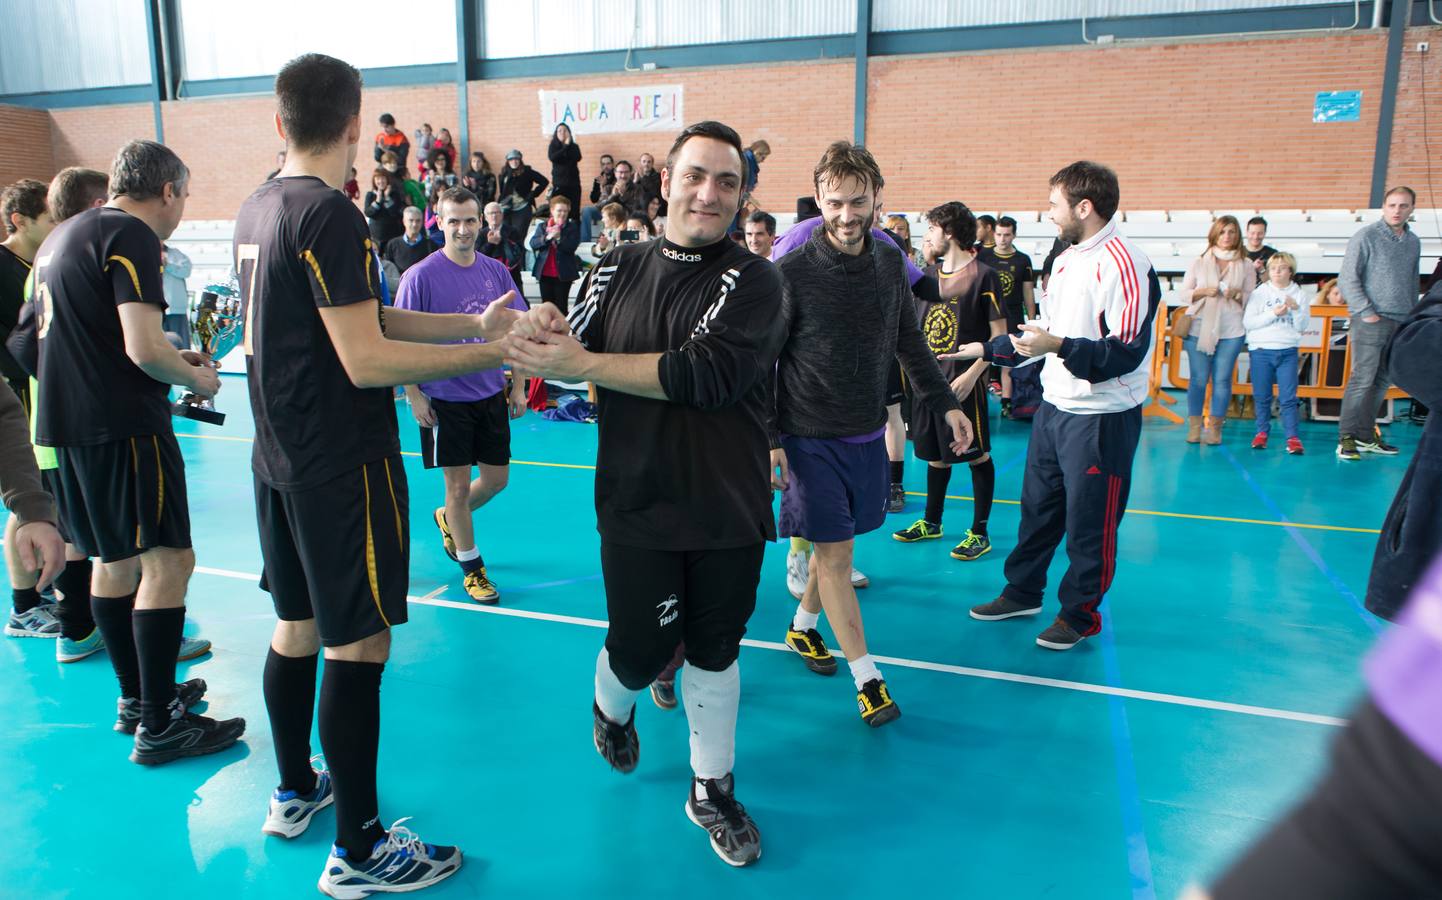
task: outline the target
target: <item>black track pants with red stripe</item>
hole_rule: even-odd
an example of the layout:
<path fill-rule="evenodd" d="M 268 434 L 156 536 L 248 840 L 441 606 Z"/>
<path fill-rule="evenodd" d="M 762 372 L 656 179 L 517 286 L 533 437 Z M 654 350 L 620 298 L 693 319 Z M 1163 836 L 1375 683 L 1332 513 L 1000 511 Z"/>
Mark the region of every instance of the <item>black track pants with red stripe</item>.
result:
<path fill-rule="evenodd" d="M 1096 634 L 1102 625 L 1099 607 L 1115 575 L 1118 526 L 1126 507 L 1134 457 L 1141 430 L 1141 407 L 1122 412 L 1085 415 L 1067 413 L 1044 401 L 1034 418 L 1023 485 L 1018 540 L 1005 565 L 1006 597 L 1028 605 L 1040 605 L 1046 585 L 1047 571 L 1059 543 L 1065 536 L 1069 565 L 1059 588 L 1063 619 L 1084 636 Z"/>

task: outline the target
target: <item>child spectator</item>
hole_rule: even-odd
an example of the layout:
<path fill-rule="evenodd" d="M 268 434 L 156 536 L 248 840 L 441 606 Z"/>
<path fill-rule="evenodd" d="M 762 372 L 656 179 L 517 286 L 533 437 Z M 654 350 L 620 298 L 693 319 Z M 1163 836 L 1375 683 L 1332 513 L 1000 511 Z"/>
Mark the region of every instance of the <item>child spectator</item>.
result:
<path fill-rule="evenodd" d="M 1283 424 L 1287 436 L 1286 447 L 1288 454 L 1301 455 L 1304 451 L 1298 433 L 1298 402 L 1297 398 L 1299 359 L 1298 349 L 1302 335 L 1310 320 L 1309 302 L 1302 290 L 1294 281 L 1296 261 L 1290 253 L 1276 252 L 1267 260 L 1268 281 L 1255 289 L 1248 298 L 1243 318 L 1249 352 L 1257 431 L 1251 445 L 1253 449 L 1266 449 L 1270 429 L 1272 389 L 1276 383 Z"/>

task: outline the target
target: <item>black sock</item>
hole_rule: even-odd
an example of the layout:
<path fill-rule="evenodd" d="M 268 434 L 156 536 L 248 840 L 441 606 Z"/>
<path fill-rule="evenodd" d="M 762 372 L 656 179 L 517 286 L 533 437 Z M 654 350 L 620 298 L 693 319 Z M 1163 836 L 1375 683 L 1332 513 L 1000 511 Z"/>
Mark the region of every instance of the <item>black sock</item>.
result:
<path fill-rule="evenodd" d="M 939 525 L 942 519 L 945 496 L 951 477 L 951 466 L 941 467 L 927 465 L 927 498 L 924 519 L 930 523 Z"/>
<path fill-rule="evenodd" d="M 29 588 L 12 588 L 14 610 L 18 615 L 27 612 L 42 604 L 40 593 L 33 587 Z"/>
<path fill-rule="evenodd" d="M 57 599 L 57 612 L 63 637 L 76 642 L 89 636 L 96 626 L 92 611 L 90 591 L 93 565 L 89 559 L 68 561 L 56 579 Z"/>
<path fill-rule="evenodd" d="M 478 555 L 475 559 L 460 561 L 459 564 L 465 574 L 469 574 L 484 568 L 485 564 L 482 556 Z"/>
<path fill-rule="evenodd" d="M 337 844 L 344 849 L 354 866 L 370 858 L 375 843 L 385 838 L 385 831 L 379 823 L 376 775 L 380 720 L 379 691 L 384 664 L 326 659 L 321 683 L 319 717 L 319 735 L 331 775 L 335 796 Z"/>
<path fill-rule="evenodd" d="M 92 596 L 91 605 L 94 620 L 105 642 L 107 651 L 118 680 L 122 698 L 140 700 L 141 692 L 139 667 L 132 625 L 132 614 L 136 595 L 132 593 L 126 596 L 115 598 Z"/>
<path fill-rule="evenodd" d="M 890 479 L 892 484 L 902 484 L 904 473 L 904 461 L 889 461 L 890 471 Z"/>
<path fill-rule="evenodd" d="M 974 502 L 974 512 L 972 530 L 977 535 L 987 535 L 987 526 L 993 503 L 995 480 L 995 468 L 993 460 L 989 458 L 984 462 L 971 466 Z"/>
<path fill-rule="evenodd" d="M 141 722 L 150 733 L 157 734 L 167 729 L 170 723 L 170 705 L 175 699 L 175 681 L 178 653 L 183 631 L 185 612 L 184 606 L 171 608 L 135 610 L 132 615 L 135 645 L 139 664 L 141 687 Z"/>
<path fill-rule="evenodd" d="M 307 795 L 315 788 L 314 771 L 310 763 L 311 749 L 310 739 L 315 700 L 318 654 L 301 657 L 284 657 L 271 648 L 268 653 L 263 674 L 263 692 L 271 727 L 280 780 L 279 788 Z"/>

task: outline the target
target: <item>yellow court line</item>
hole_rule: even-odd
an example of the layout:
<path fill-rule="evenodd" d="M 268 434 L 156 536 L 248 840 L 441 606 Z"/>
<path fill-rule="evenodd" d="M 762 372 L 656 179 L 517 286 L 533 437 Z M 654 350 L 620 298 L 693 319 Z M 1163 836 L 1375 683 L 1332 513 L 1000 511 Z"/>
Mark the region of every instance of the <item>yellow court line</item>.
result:
<path fill-rule="evenodd" d="M 1372 529 L 1344 526 L 1242 518 L 1135 509 L 1125 510 L 1127 515 L 1140 515 L 1191 520 L 1282 527 L 1376 535 L 1381 533 L 1380 529 Z M 513 459 L 510 464 L 518 465 L 585 470 L 594 470 L 596 466 L 588 465 L 519 460 Z M 177 437 L 250 443 L 253 439 L 229 436 L 177 433 Z M 946 495 L 946 500 L 975 500 L 969 495 Z M 1020 500 L 994 499 L 995 504 L 1020 505 Z M 907 492 L 907 496 L 926 497 L 925 492 Z M 402 456 L 419 457 L 420 453 L 403 451 Z"/>

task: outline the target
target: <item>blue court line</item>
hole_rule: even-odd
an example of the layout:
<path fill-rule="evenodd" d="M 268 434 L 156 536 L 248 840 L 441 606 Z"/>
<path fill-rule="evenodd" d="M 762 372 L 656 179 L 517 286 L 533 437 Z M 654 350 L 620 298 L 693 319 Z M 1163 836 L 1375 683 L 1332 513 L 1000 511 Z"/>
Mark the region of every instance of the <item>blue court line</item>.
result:
<path fill-rule="evenodd" d="M 1120 810 L 1125 837 L 1132 900 L 1157 900 L 1136 774 L 1135 756 L 1124 699 L 1113 694 L 1107 698 Z M 1112 616 L 1107 616 L 1098 639 L 1102 656 L 1106 684 L 1118 688 L 1121 683 L 1120 668 L 1113 635 Z"/>
<path fill-rule="evenodd" d="M 1226 446 L 1217 448 L 1235 469 L 1253 492 L 1277 519 L 1299 547 L 1342 597 L 1348 601 L 1362 620 L 1374 634 L 1379 634 L 1384 630 L 1381 621 L 1366 610 L 1365 606 L 1316 549 L 1305 539 L 1300 530 L 1292 525 L 1279 507 L 1260 484 Z"/>

